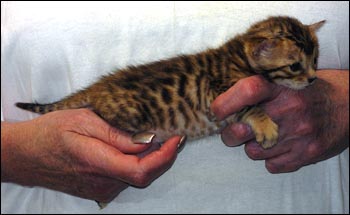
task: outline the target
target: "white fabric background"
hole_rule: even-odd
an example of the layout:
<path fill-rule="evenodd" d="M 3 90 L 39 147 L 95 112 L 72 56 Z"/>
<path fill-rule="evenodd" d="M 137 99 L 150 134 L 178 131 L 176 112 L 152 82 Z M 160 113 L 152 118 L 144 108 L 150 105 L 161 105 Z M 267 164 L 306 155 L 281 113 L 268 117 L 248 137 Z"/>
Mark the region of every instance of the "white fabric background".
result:
<path fill-rule="evenodd" d="M 96 2 L 41 2 L 37 3 L 17 2 L 1 2 L 1 99 L 2 119 L 10 121 L 27 120 L 36 116 L 13 107 L 14 102 L 49 102 L 57 100 L 95 81 L 99 76 L 131 64 L 135 65 L 186 53 L 192 53 L 220 45 L 237 33 L 241 33 L 254 22 L 265 18 L 269 15 L 293 15 L 307 25 L 325 19 L 328 23 L 318 32 L 320 43 L 320 68 L 349 69 L 349 2 L 110 2 L 106 3 Z M 171 169 L 145 189 L 140 189 L 131 187 L 124 191 L 104 210 L 100 210 L 94 202 L 43 188 L 29 188 L 7 183 L 1 183 L 1 213 L 349 213 L 349 150 L 329 160 L 305 167 L 294 173 L 272 175 L 264 168 L 264 161 L 253 161 L 246 156 L 243 147 L 229 148 L 222 143 L 218 135 L 187 144 Z"/>

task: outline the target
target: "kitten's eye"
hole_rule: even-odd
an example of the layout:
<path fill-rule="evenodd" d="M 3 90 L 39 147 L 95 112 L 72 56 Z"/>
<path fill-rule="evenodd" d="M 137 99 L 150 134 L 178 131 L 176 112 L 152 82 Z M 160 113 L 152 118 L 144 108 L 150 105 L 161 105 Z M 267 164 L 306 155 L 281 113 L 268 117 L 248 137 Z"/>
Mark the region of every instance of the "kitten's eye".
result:
<path fill-rule="evenodd" d="M 297 63 L 295 63 L 289 66 L 292 71 L 295 72 L 301 69 L 301 65 L 298 61 Z"/>

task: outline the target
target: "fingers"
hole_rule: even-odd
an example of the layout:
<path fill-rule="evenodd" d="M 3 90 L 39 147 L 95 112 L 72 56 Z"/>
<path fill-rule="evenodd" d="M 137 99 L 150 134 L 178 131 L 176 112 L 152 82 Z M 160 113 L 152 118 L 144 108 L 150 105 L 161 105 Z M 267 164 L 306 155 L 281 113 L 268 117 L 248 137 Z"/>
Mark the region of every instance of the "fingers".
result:
<path fill-rule="evenodd" d="M 255 141 L 251 141 L 245 145 L 245 149 L 246 153 L 251 159 L 256 160 L 265 160 L 265 166 L 267 170 L 271 173 L 283 173 L 295 171 L 301 167 L 301 166 L 305 165 L 302 151 L 302 147 L 297 146 L 298 143 L 293 141 L 288 142 L 280 143 L 269 149 L 265 150 Z"/>
<path fill-rule="evenodd" d="M 259 160 L 268 159 L 287 153 L 291 150 L 291 144 L 286 144 L 280 143 L 271 148 L 267 149 L 263 149 L 256 141 L 251 141 L 245 144 L 245 151 L 248 156 L 249 157 L 254 160 Z"/>
<path fill-rule="evenodd" d="M 138 153 L 144 151 L 151 146 L 148 144 L 135 144 L 132 140 L 130 135 L 126 133 L 111 126 L 93 112 L 87 109 L 78 109 L 76 110 L 69 110 L 71 111 L 75 111 L 76 113 L 73 120 L 77 121 L 75 131 L 81 134 L 99 139 L 100 140 L 115 147 L 119 150 L 124 153 Z"/>
<path fill-rule="evenodd" d="M 142 171 L 141 177 L 139 179 L 138 184 L 142 186 L 146 186 L 161 175 L 168 169 L 169 169 L 174 162 L 177 156 L 178 151 L 184 143 L 184 138 L 177 136 L 170 139 L 163 144 L 159 150 L 153 152 L 140 160 L 139 164 Z"/>
<path fill-rule="evenodd" d="M 182 138 L 179 136 L 175 136 L 164 143 L 158 150 L 154 151 L 147 155 L 142 158 L 140 158 L 135 155 L 127 155 L 119 152 L 113 152 L 116 153 L 112 156 L 108 156 L 109 161 L 108 162 L 109 173 L 113 177 L 117 178 L 135 186 L 144 187 L 150 184 L 154 180 L 161 175 L 168 169 L 169 169 L 175 160 L 177 156 L 178 146 Z"/>
<path fill-rule="evenodd" d="M 228 90 L 217 97 L 211 105 L 211 109 L 216 116 L 219 121 L 230 115 L 241 110 L 243 108 L 250 105 L 256 104 L 273 96 L 273 91 L 274 85 L 269 83 L 263 77 L 259 76 L 253 76 L 246 78 L 239 81 L 232 87 Z"/>
<path fill-rule="evenodd" d="M 109 127 L 108 138 L 107 142 L 111 144 L 115 147 L 124 153 L 133 153 L 131 154 L 139 153 L 151 147 L 151 144 L 135 144 L 132 139 L 132 137 L 128 134 L 115 128 L 111 127 Z"/>
<path fill-rule="evenodd" d="M 236 146 L 240 145 L 245 142 L 254 138 L 254 135 L 250 127 L 250 126 L 247 125 L 242 123 L 236 123 L 226 127 L 222 132 L 221 135 L 222 141 L 228 146 Z"/>
<path fill-rule="evenodd" d="M 254 140 L 250 140 L 254 138 L 254 136 L 249 126 L 241 123 L 236 123 L 238 124 L 233 124 L 224 129 L 221 136 L 224 143 L 229 146 L 237 146 L 245 143 L 245 151 L 249 158 L 256 160 L 266 160 L 265 163 L 266 169 L 271 173 L 276 173 L 289 172 L 297 170 L 301 165 L 301 159 L 299 159 L 300 152 L 296 153 L 295 150 L 292 152 L 293 143 L 287 142 L 279 143 L 273 147 L 269 149 L 264 149 Z"/>
<path fill-rule="evenodd" d="M 241 123 L 237 123 L 229 126 L 223 131 L 221 136 L 224 143 L 229 146 L 238 146 L 245 142 L 245 151 L 249 158 L 256 160 L 266 160 L 265 163 L 266 169 L 271 173 L 278 173 L 294 171 L 300 168 L 300 159 L 297 160 L 297 156 L 301 153 L 291 153 L 292 143 L 280 143 L 269 149 L 264 149 L 254 140 L 250 140 L 254 138 L 254 136 L 249 126 Z"/>
<path fill-rule="evenodd" d="M 303 159 L 300 159 L 300 154 L 294 153 L 286 153 L 267 159 L 266 158 L 265 165 L 266 169 L 271 173 L 283 173 L 292 172 L 297 170 L 306 164 L 301 163 Z"/>

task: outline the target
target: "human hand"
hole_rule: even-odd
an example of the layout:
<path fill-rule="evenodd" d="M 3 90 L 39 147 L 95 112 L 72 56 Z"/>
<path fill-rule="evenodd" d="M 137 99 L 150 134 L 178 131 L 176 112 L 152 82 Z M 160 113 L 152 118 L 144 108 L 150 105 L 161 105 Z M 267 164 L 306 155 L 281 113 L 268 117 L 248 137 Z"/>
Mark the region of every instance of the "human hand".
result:
<path fill-rule="evenodd" d="M 130 184 L 139 187 L 145 187 L 162 174 L 172 165 L 176 158 L 178 146 L 181 137 L 177 136 L 170 139 L 163 144 L 161 148 L 145 155 L 145 151 L 149 150 L 152 144 L 134 144 L 128 135 L 110 126 L 95 114 L 87 109 L 77 109 L 52 112 L 29 121 L 14 123 L 1 123 L 1 182 L 11 182 L 29 186 L 40 186 L 60 191 L 84 198 L 105 202 L 109 202 Z M 138 155 L 143 152 L 142 156 Z"/>
<path fill-rule="evenodd" d="M 324 160 L 339 154 L 349 146 L 349 71 L 341 71 L 323 70 L 317 72 L 318 80 L 312 85 L 303 90 L 297 91 L 292 90 L 269 83 L 260 76 L 255 76 L 243 79 L 237 83 L 227 91 L 219 96 L 212 104 L 212 110 L 219 120 L 223 119 L 246 106 L 261 103 L 260 105 L 271 118 L 275 122 L 279 125 L 279 136 L 277 145 L 269 149 L 265 150 L 253 140 L 254 136 L 250 128 L 246 125 L 241 123 L 233 124 L 225 128 L 221 135 L 223 142 L 229 146 L 237 146 L 245 142 L 245 150 L 248 156 L 255 160 L 264 159 L 267 170 L 272 173 L 279 173 L 295 171 L 303 166 Z"/>

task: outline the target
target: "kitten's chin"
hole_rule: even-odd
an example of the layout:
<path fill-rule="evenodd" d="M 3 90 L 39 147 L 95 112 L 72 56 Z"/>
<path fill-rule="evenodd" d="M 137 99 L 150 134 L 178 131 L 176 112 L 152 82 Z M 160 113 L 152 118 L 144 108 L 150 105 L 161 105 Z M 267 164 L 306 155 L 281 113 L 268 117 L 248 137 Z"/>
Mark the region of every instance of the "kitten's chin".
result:
<path fill-rule="evenodd" d="M 275 80 L 274 82 L 279 85 L 284 86 L 291 89 L 296 90 L 302 90 L 309 86 L 311 84 L 307 83 L 300 82 L 298 83 L 294 83 L 289 81 L 283 80 Z"/>
<path fill-rule="evenodd" d="M 286 86 L 294 90 L 302 90 L 309 86 L 310 85 L 304 85 L 302 86 L 297 85 L 293 86 Z"/>

